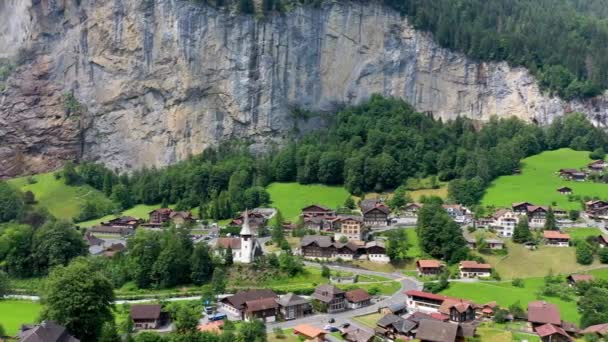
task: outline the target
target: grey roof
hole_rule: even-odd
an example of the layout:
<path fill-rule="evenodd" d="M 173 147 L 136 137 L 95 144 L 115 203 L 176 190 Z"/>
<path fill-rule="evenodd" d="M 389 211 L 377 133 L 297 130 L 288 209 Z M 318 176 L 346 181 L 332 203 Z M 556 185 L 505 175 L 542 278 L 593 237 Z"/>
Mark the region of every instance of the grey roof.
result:
<path fill-rule="evenodd" d="M 282 306 L 289 306 L 307 304 L 308 300 L 293 293 L 288 293 L 288 294 L 281 296 L 278 300 L 277 298 L 277 303 Z"/>
<path fill-rule="evenodd" d="M 407 308 L 407 306 L 406 302 L 398 302 L 390 305 L 388 307 L 389 310 L 394 313 L 397 312 L 402 311 Z"/>
<path fill-rule="evenodd" d="M 66 328 L 52 321 L 44 321 L 38 325 L 32 326 L 22 326 L 19 338 L 21 342 L 79 342 L 79 340 L 70 335 L 67 331 Z"/>
<path fill-rule="evenodd" d="M 130 311 L 130 317 L 134 320 L 156 320 L 160 318 L 161 312 L 161 305 L 157 304 L 136 304 L 131 306 Z"/>
<path fill-rule="evenodd" d="M 458 329 L 458 325 L 444 322 L 436 320 L 421 320 L 416 334 L 416 339 L 427 341 L 436 342 L 453 342 L 456 340 Z"/>
<path fill-rule="evenodd" d="M 321 247 L 329 247 L 333 244 L 332 239 L 330 236 L 315 235 L 307 235 L 302 238 L 301 242 L 301 246 L 306 246 L 312 244 L 313 242 L 315 243 Z"/>
<path fill-rule="evenodd" d="M 392 325 L 396 330 L 402 334 L 405 334 L 416 328 L 418 325 L 418 323 L 408 320 L 402 319 L 393 323 L 392 324 Z"/>
<path fill-rule="evenodd" d="M 400 317 L 391 313 L 384 315 L 379 321 L 378 319 L 377 325 L 382 327 L 386 327 L 391 325 L 396 322 L 400 320 L 402 320 L 404 319 Z"/>
<path fill-rule="evenodd" d="M 474 325 L 466 323 L 460 323 L 459 326 L 458 330 L 457 335 L 463 337 L 473 337 L 475 334 L 476 327 Z"/>

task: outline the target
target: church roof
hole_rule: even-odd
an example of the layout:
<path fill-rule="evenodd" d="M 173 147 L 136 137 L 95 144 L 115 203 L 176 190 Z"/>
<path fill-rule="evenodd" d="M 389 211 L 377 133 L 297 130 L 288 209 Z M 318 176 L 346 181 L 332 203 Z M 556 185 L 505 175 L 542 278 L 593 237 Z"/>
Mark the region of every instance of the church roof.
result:
<path fill-rule="evenodd" d="M 249 218 L 248 211 L 246 210 L 244 215 L 244 219 L 241 231 L 240 230 L 240 234 L 241 236 L 246 235 L 253 235 L 249 223 Z"/>

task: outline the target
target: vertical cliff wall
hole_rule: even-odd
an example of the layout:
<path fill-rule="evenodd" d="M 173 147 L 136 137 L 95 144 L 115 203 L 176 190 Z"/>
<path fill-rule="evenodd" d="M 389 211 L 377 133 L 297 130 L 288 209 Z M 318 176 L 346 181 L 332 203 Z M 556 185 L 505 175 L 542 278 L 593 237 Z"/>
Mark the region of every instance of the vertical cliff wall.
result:
<path fill-rule="evenodd" d="M 293 127 L 292 108 L 304 108 L 316 111 L 330 111 L 342 105 L 362 102 L 374 93 L 404 98 L 419 110 L 446 119 L 462 115 L 484 121 L 493 115 L 518 117 L 543 123 L 572 110 L 584 112 L 601 124 L 608 113 L 608 104 L 604 97 L 570 103 L 542 94 L 532 76 L 524 68 L 514 68 L 504 63 L 480 63 L 439 47 L 429 34 L 415 31 L 398 13 L 380 5 L 343 1 L 325 4 L 322 8 L 299 8 L 262 19 L 228 13 L 185 0 L 0 0 L 0 57 L 14 57 L 23 63 L 13 74 L 0 98 L 0 176 L 52 169 L 71 157 L 98 160 L 118 169 L 136 168 L 146 165 L 166 165 L 200 152 L 208 146 L 228 137 L 248 137 L 258 142 L 280 138 Z M 72 94 L 85 109 L 75 112 L 65 108 L 67 94 Z M 313 120 L 307 129 L 319 124 Z"/>

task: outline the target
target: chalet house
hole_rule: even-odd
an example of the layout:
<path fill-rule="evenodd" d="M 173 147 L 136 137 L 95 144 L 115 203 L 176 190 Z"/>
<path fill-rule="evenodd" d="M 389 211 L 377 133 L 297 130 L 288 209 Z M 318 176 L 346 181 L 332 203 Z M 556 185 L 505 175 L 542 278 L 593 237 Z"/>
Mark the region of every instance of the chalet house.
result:
<path fill-rule="evenodd" d="M 594 210 L 608 206 L 608 202 L 607 201 L 599 200 L 592 200 L 585 202 L 585 209 L 589 211 L 592 210 Z"/>
<path fill-rule="evenodd" d="M 444 268 L 444 264 L 436 260 L 416 260 L 416 268 L 419 276 L 435 276 L 441 274 Z"/>
<path fill-rule="evenodd" d="M 570 286 L 573 286 L 580 283 L 585 282 L 590 282 L 594 281 L 594 279 L 593 275 L 587 274 L 572 274 L 567 277 L 567 280 Z"/>
<path fill-rule="evenodd" d="M 419 312 L 431 315 L 432 318 L 443 320 L 451 320 L 454 322 L 461 322 L 473 320 L 475 316 L 477 305 L 470 301 L 417 290 L 410 290 L 405 292 L 406 296 L 406 303 L 409 311 Z"/>
<path fill-rule="evenodd" d="M 262 298 L 245 301 L 244 306 L 244 318 L 246 321 L 257 320 L 255 319 L 261 320 L 265 322 L 272 322 L 276 321 L 278 313 L 279 304 L 277 302 L 277 298 L 269 297 L 265 298 Z"/>
<path fill-rule="evenodd" d="M 483 305 L 477 306 L 476 311 L 476 316 L 481 317 L 489 318 L 493 316 L 498 306 L 496 302 L 490 302 Z"/>
<path fill-rule="evenodd" d="M 481 264 L 474 261 L 462 261 L 459 266 L 460 276 L 462 278 L 490 277 L 491 275 L 492 266 L 489 264 Z"/>
<path fill-rule="evenodd" d="M 343 311 L 347 309 L 347 304 L 345 295 L 345 291 L 342 290 L 332 285 L 325 284 L 317 286 L 317 287 L 311 297 L 315 300 L 319 301 L 326 305 L 327 313 L 331 313 Z"/>
<path fill-rule="evenodd" d="M 22 325 L 19 333 L 17 337 L 21 342 L 80 342 L 80 340 L 70 335 L 65 327 L 60 325 L 53 321 L 47 320 L 48 321 L 43 321 L 39 324 L 35 325 Z"/>
<path fill-rule="evenodd" d="M 96 226 L 89 229 L 88 232 L 92 234 L 99 234 L 115 236 L 117 237 L 126 236 L 133 234 L 134 230 L 133 228 L 125 227 L 124 227 L 102 226 L 104 225 L 100 226 Z"/>
<path fill-rule="evenodd" d="M 537 327 L 546 324 L 552 324 L 560 327 L 562 323 L 560 313 L 558 309 L 554 304 L 548 303 L 544 301 L 533 301 L 528 304 L 528 321 L 533 327 Z"/>
<path fill-rule="evenodd" d="M 142 220 L 129 216 L 125 216 L 121 217 L 115 218 L 106 222 L 101 222 L 100 225 L 105 226 L 117 227 L 130 228 L 134 231 L 142 222 Z"/>
<path fill-rule="evenodd" d="M 305 341 L 318 342 L 324 342 L 325 340 L 326 331 L 322 329 L 306 324 L 302 324 L 297 326 L 293 330 L 294 334 L 300 338 Z"/>
<path fill-rule="evenodd" d="M 519 221 L 519 215 L 512 210 L 506 209 L 501 209 L 492 214 L 492 222 L 490 227 L 496 230 L 498 234 L 504 237 L 512 237 L 515 228 Z"/>
<path fill-rule="evenodd" d="M 371 305 L 371 297 L 368 292 L 363 289 L 354 289 L 346 292 L 345 294 L 346 300 L 346 304 L 347 308 L 352 309 L 358 309 L 367 306 Z"/>
<path fill-rule="evenodd" d="M 187 211 L 172 211 L 169 216 L 171 221 L 178 227 L 185 225 L 191 224 L 195 221 L 193 217 L 191 212 Z"/>
<path fill-rule="evenodd" d="M 535 227 L 537 228 L 545 226 L 547 211 L 548 213 L 548 208 L 543 206 L 538 206 L 532 205 L 527 207 L 527 213 L 530 227 Z"/>
<path fill-rule="evenodd" d="M 454 205 L 448 204 L 441 205 L 451 218 L 456 222 L 460 224 L 463 224 L 467 222 L 471 217 L 471 213 L 469 209 L 463 206 L 458 204 Z"/>
<path fill-rule="evenodd" d="M 220 308 L 227 314 L 238 319 L 243 319 L 261 316 L 265 319 L 269 320 L 276 316 L 276 312 L 278 305 L 275 300 L 279 298 L 273 291 L 266 289 L 258 289 L 256 290 L 240 291 L 233 295 L 222 299 L 219 303 Z M 270 303 L 271 299 L 275 304 Z M 273 311 L 275 314 L 271 315 Z"/>
<path fill-rule="evenodd" d="M 354 326 L 350 326 L 342 331 L 342 337 L 345 341 L 352 342 L 371 342 L 374 338 L 374 333 Z"/>
<path fill-rule="evenodd" d="M 388 217 L 390 213 L 389 207 L 381 201 L 377 199 L 366 199 L 361 201 L 360 206 L 363 216 L 363 220 L 365 225 L 372 226 L 387 226 L 389 223 Z"/>
<path fill-rule="evenodd" d="M 459 326 L 455 324 L 443 322 L 436 320 L 421 320 L 415 336 L 416 339 L 422 342 L 452 342 L 457 341 L 458 336 L 458 332 Z"/>
<path fill-rule="evenodd" d="M 170 216 L 173 211 L 172 209 L 168 208 L 160 208 L 149 212 L 149 222 L 155 224 L 163 224 L 170 221 Z"/>
<path fill-rule="evenodd" d="M 576 169 L 560 169 L 559 171 L 560 177 L 567 180 L 576 181 L 585 181 L 587 175 L 586 172 L 581 171 Z"/>
<path fill-rule="evenodd" d="M 376 327 L 374 331 L 377 335 L 383 338 L 387 338 L 391 340 L 405 339 L 414 337 L 418 322 L 408 320 L 394 314 L 386 314 L 376 323 Z"/>
<path fill-rule="evenodd" d="M 554 231 L 546 230 L 544 231 L 543 232 L 543 237 L 547 246 L 562 247 L 568 247 L 569 245 L 570 239 L 570 235 L 569 234 L 565 234 L 558 231 Z"/>
<path fill-rule="evenodd" d="M 266 226 L 267 220 L 266 216 L 262 213 L 258 211 L 259 212 L 251 211 L 245 211 L 248 213 L 242 212 L 228 223 L 229 226 L 242 226 L 244 222 L 244 216 L 247 215 L 250 228 L 254 234 L 254 235 L 258 235 L 258 232 Z"/>
<path fill-rule="evenodd" d="M 303 222 L 304 228 L 318 232 L 324 230 L 322 231 L 327 231 L 332 230 L 333 226 L 332 224 L 335 218 L 330 219 L 320 216 L 303 216 Z"/>
<path fill-rule="evenodd" d="M 589 170 L 602 173 L 608 166 L 608 164 L 606 161 L 602 160 L 597 160 L 588 164 L 587 166 Z"/>
<path fill-rule="evenodd" d="M 563 328 L 552 324 L 545 324 L 534 328 L 534 331 L 539 335 L 541 342 L 569 342 L 573 340 L 566 332 Z"/>
<path fill-rule="evenodd" d="M 88 232 L 85 232 L 84 237 L 85 242 L 89 247 L 94 246 L 101 246 L 104 244 L 104 240 L 96 237 L 90 231 L 86 231 Z"/>
<path fill-rule="evenodd" d="M 458 323 L 465 322 L 473 321 L 476 317 L 476 305 L 471 302 L 458 299 L 446 299 L 438 309 L 439 313 L 446 315 L 450 321 Z"/>
<path fill-rule="evenodd" d="M 407 203 L 404 207 L 402 211 L 402 213 L 404 217 L 417 218 L 418 216 L 418 211 L 422 208 L 422 204 L 418 203 Z"/>
<path fill-rule="evenodd" d="M 572 194 L 572 189 L 568 187 L 561 187 L 557 189 L 557 192 L 564 195 L 568 195 Z"/>
<path fill-rule="evenodd" d="M 335 260 L 339 258 L 345 260 L 355 260 L 366 259 L 375 262 L 384 263 L 391 261 L 386 254 L 386 249 L 383 242 L 379 241 L 365 242 L 355 243 L 353 240 L 346 243 L 337 242 L 331 236 L 313 235 L 307 235 L 302 238 L 300 245 L 300 252 L 303 257 L 310 259 Z"/>
<path fill-rule="evenodd" d="M 288 293 L 290 294 L 283 295 L 278 299 L 276 300 L 279 306 L 279 313 L 280 317 L 284 320 L 289 320 L 301 318 L 305 316 L 313 313 L 312 307 L 309 301 L 299 296 L 292 293 Z"/>
<path fill-rule="evenodd" d="M 336 213 L 335 211 L 328 208 L 320 205 L 314 204 L 301 209 L 301 216 L 306 217 L 318 217 L 331 218 L 336 217 Z"/>
<path fill-rule="evenodd" d="M 527 202 L 515 202 L 517 203 L 512 203 L 512 211 L 517 214 L 520 215 L 527 215 L 528 213 L 528 207 L 531 206 L 532 206 L 532 204 Z"/>
<path fill-rule="evenodd" d="M 481 217 L 476 219 L 475 222 L 475 226 L 478 228 L 487 228 L 491 226 L 494 222 L 494 218 L 490 216 L 488 217 Z"/>
<path fill-rule="evenodd" d="M 502 240 L 496 239 L 489 239 L 485 240 L 485 241 L 487 248 L 487 249 L 498 250 L 504 249 L 504 243 Z M 467 247 L 471 249 L 475 249 L 479 246 L 477 246 L 477 241 L 475 238 L 467 237 L 465 239 L 467 242 Z"/>
<path fill-rule="evenodd" d="M 363 223 L 363 219 L 361 216 L 349 215 L 340 215 L 337 219 L 338 223 L 340 227 L 340 232 L 336 234 L 335 239 L 338 240 L 344 235 L 349 241 L 363 241 L 365 238 L 365 228 Z"/>
<path fill-rule="evenodd" d="M 161 321 L 162 314 L 161 305 L 157 304 L 133 304 L 130 309 L 130 317 L 133 321 L 135 329 L 157 329 L 161 326 L 162 320 Z"/>

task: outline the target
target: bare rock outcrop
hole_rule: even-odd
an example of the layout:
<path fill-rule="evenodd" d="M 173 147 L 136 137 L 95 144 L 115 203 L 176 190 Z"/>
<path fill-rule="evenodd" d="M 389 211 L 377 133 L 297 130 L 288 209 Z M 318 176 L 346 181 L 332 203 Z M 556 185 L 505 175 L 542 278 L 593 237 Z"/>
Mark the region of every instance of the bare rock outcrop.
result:
<path fill-rule="evenodd" d="M 330 111 L 346 104 L 360 103 L 375 93 L 403 98 L 420 110 L 445 119 L 464 115 L 484 122 L 493 115 L 518 117 L 543 123 L 571 111 L 582 111 L 598 123 L 603 123 L 608 113 L 606 97 L 570 102 L 542 94 L 533 76 L 524 68 L 511 67 L 506 63 L 481 63 L 438 46 L 429 34 L 415 30 L 395 11 L 377 4 L 342 1 L 328 3 L 319 8 L 302 7 L 261 19 L 228 13 L 187 0 L 0 0 L 0 57 L 19 58 L 23 63 L 13 74 L 0 98 L 0 177 L 51 169 L 72 158 L 98 160 L 121 170 L 176 162 L 228 137 L 247 137 L 261 143 L 279 139 L 293 128 L 292 108 Z M 85 109 L 77 116 L 65 110 L 65 95 L 72 94 Z M 312 120 L 305 129 L 311 129 L 320 123 Z"/>

